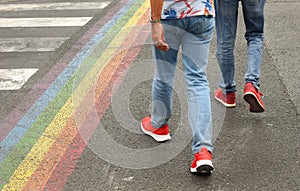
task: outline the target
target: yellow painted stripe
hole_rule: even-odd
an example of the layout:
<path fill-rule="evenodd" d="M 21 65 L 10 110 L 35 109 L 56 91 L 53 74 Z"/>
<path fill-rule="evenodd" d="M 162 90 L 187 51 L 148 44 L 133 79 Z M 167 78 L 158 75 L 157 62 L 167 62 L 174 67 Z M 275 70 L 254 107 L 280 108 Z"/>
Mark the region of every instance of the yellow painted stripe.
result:
<path fill-rule="evenodd" d="M 72 115 L 72 101 L 70 98 L 66 103 L 61 109 L 62 113 L 61 112 L 56 115 L 54 119 L 40 138 L 36 143 L 34 147 L 32 148 L 30 152 L 22 162 L 18 168 L 14 173 L 10 179 L 8 184 L 6 184 L 3 188 L 3 190 L 22 190 L 22 188 L 26 182 L 30 177 L 34 171 L 35 169 L 42 160 L 44 156 L 47 151 L 55 141 L 55 139 L 50 138 L 46 135 L 49 131 L 53 131 L 51 135 L 56 136 L 58 135 L 60 130 L 65 126 L 67 119 L 71 117 Z"/>
<path fill-rule="evenodd" d="M 27 181 L 28 181 L 48 150 L 54 142 L 56 137 L 58 136 L 62 129 L 66 124 L 68 119 L 73 115 L 73 111 L 79 106 L 82 100 L 90 89 L 95 81 L 97 74 L 99 75 L 107 62 L 119 47 L 126 36 L 121 34 L 126 34 L 129 28 L 136 25 L 139 19 L 142 17 L 143 13 L 149 9 L 149 1 L 146 1 L 126 24 L 119 33 L 114 40 L 110 43 L 109 48 L 102 55 L 97 61 L 95 65 L 83 80 L 78 87 L 72 96 L 68 99 L 66 103 L 62 108 L 37 142 L 26 157 L 15 171 L 9 180 L 9 181 L 3 188 L 3 190 L 22 190 Z M 80 99 L 73 103 L 72 101 L 74 96 Z M 51 138 L 47 138 L 50 133 Z"/>

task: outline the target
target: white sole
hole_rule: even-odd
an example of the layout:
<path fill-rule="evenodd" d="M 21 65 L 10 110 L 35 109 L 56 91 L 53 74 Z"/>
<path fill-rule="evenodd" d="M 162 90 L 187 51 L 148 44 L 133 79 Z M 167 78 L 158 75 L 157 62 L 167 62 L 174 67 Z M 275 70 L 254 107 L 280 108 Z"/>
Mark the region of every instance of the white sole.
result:
<path fill-rule="evenodd" d="M 215 99 L 223 105 L 228 108 L 235 107 L 236 107 L 236 103 L 234 104 L 228 104 L 226 103 L 222 100 L 216 97 L 214 97 Z"/>
<path fill-rule="evenodd" d="M 198 163 L 197 164 L 195 168 L 192 168 L 191 166 L 190 171 L 193 173 L 211 173 L 211 172 L 213 169 L 212 161 L 210 160 L 200 160 L 196 162 Z M 206 171 L 201 171 L 204 170 Z"/>
<path fill-rule="evenodd" d="M 158 142 L 163 142 L 171 139 L 171 137 L 169 133 L 166 135 L 158 135 L 144 129 L 141 123 L 141 129 L 143 133 L 148 135 L 150 136 Z"/>
<path fill-rule="evenodd" d="M 250 111 L 253 112 L 264 112 L 265 110 L 263 106 L 260 102 L 255 94 L 251 92 L 246 92 L 244 95 L 244 100 L 248 103 L 250 107 Z"/>

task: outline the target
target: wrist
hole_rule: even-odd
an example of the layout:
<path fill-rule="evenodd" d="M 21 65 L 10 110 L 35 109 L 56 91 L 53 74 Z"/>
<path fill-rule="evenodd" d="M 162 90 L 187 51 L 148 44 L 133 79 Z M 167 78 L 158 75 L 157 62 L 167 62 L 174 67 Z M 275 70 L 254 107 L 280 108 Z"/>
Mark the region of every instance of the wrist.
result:
<path fill-rule="evenodd" d="M 161 21 L 161 19 L 153 19 L 151 16 L 150 21 L 151 24 L 160 23 Z"/>

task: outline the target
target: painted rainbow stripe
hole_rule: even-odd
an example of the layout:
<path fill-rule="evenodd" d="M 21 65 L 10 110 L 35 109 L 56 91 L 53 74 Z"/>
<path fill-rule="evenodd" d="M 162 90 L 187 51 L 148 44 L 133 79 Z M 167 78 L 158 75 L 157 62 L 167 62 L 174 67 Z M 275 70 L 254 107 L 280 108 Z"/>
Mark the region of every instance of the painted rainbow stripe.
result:
<path fill-rule="evenodd" d="M 107 20 L 107 24 L 94 25 L 101 28 L 76 55 L 74 59 L 70 62 L 62 62 L 59 69 L 64 68 L 52 84 L 41 84 L 35 88 L 39 90 L 36 94 L 30 92 L 25 104 L 29 108 L 25 114 L 20 115 L 20 111 L 15 110 L 6 119 L 4 125 L 7 135 L 1 133 L 0 168 L 0 184 L 3 190 L 61 190 L 70 174 L 74 168 L 86 145 L 81 136 L 85 136 L 85 141 L 91 136 L 98 124 L 89 124 L 90 129 L 83 135 L 78 133 L 78 126 L 85 127 L 90 116 L 84 105 L 89 105 L 91 100 L 91 96 L 95 96 L 96 100 L 97 115 L 101 118 L 109 104 L 111 89 L 114 83 L 119 83 L 124 74 L 124 70 L 128 68 L 141 49 L 133 45 L 145 41 L 149 34 L 149 31 L 143 33 L 133 26 L 144 23 L 148 20 L 149 1 L 141 0 L 130 0 L 128 1 L 121 1 L 116 7 L 120 12 L 113 17 Z M 75 112 L 82 112 L 79 125 L 77 117 L 75 123 Z M 10 121 L 12 114 L 17 114 L 16 120 Z M 96 83 L 95 95 L 90 93 Z M 124 47 L 135 47 L 131 49 L 121 49 Z M 132 28 L 137 36 L 133 36 Z M 38 101 L 33 99 L 38 97 Z M 28 98 L 33 95 L 31 100 Z M 30 105 L 34 101 L 34 105 Z"/>

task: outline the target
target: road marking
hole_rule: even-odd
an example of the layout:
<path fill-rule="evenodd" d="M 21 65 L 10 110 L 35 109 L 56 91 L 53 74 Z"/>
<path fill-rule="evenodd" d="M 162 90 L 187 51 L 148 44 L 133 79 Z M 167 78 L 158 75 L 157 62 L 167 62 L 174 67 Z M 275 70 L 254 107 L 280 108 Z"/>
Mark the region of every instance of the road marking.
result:
<path fill-rule="evenodd" d="M 79 97 L 80 99 L 76 103 L 72 103 L 74 96 L 81 94 L 84 96 L 88 93 L 89 88 L 92 88 L 94 84 L 93 83 L 100 71 L 102 71 L 105 64 L 109 61 L 110 57 L 116 53 L 115 50 L 120 46 L 122 41 L 126 37 L 118 36 L 118 34 L 108 47 L 98 59 L 95 64 L 84 78 L 79 85 L 71 97 L 67 100 L 65 104 L 57 114 L 54 119 L 44 132 L 42 136 L 24 159 L 20 165 L 13 174 L 10 179 L 7 185 L 3 189 L 7 189 L 12 188 L 12 190 L 16 189 L 17 190 L 22 188 L 26 183 L 26 182 L 34 172 L 41 160 L 45 153 L 50 147 L 54 143 L 53 140 L 48 139 L 47 132 L 51 134 L 52 139 L 56 138 L 61 130 L 73 114 L 75 108 L 79 107 L 78 103 L 82 103 L 81 102 L 83 98 Z M 122 29 L 122 31 L 118 33 L 122 34 L 123 30 L 128 30 L 128 26 L 133 26 L 141 16 L 141 12 L 148 10 L 149 6 L 149 2 L 146 1 L 141 7 L 139 11 L 134 15 Z M 114 49 L 110 47 L 116 47 Z"/>
<path fill-rule="evenodd" d="M 58 27 L 77 26 L 83 26 L 94 17 L 55 17 L 51 18 L 47 17 L 48 18 L 0 18 L 0 27 L 49 27 Z"/>
<path fill-rule="evenodd" d="M 21 89 L 28 79 L 39 70 L 36 68 L 27 68 L 25 69 L 0 69 L 0 90 L 16 90 Z"/>
<path fill-rule="evenodd" d="M 0 38 L 0 52 L 7 52 L 5 53 L 12 52 L 38 52 L 53 51 L 61 45 L 68 37 L 45 37 L 41 38 L 37 37 L 32 37 L 34 38 Z"/>
<path fill-rule="evenodd" d="M 20 11 L 39 10 L 74 10 L 93 9 L 102 9 L 108 5 L 110 3 L 108 2 L 79 2 L 75 3 L 71 2 L 67 2 L 65 3 L 49 3 L 21 4 L 1 4 L 0 9 L 0 11 Z"/>

